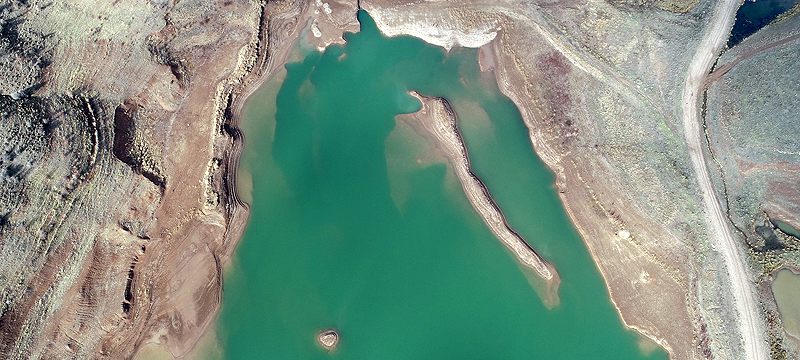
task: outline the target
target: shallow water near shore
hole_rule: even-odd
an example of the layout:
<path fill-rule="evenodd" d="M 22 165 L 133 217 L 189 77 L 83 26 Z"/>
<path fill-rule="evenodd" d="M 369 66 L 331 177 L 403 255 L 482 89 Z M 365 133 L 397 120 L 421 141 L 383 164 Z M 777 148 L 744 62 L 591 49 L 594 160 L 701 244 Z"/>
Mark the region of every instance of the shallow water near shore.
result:
<path fill-rule="evenodd" d="M 799 237 L 800 239 L 800 230 L 796 229 L 789 224 L 785 222 L 778 220 L 773 220 L 772 222 L 782 231 L 787 234 L 795 237 Z"/>
<path fill-rule="evenodd" d="M 800 297 L 800 274 L 794 272 L 788 269 L 783 269 L 778 272 L 772 285 L 772 290 L 775 298 L 784 328 L 788 333 L 797 338 L 800 338 L 800 304 L 797 302 Z"/>
<path fill-rule="evenodd" d="M 518 111 L 478 69 L 476 50 L 445 51 L 410 37 L 384 38 L 366 13 L 360 12 L 361 32 L 349 35 L 345 46 L 331 46 L 322 53 L 311 52 L 299 63 L 289 64 L 279 91 L 260 91 L 251 98 L 245 112 L 246 149 L 242 160 L 252 177 L 251 220 L 224 282 L 224 298 L 217 330 L 224 358 L 234 359 L 666 359 L 662 350 L 641 351 L 637 334 L 625 329 L 611 304 L 599 273 L 567 218 L 553 188 L 553 177 L 533 152 Z M 545 307 L 515 259 L 491 233 L 472 208 L 446 164 L 434 155 L 415 151 L 423 139 L 398 135 L 395 115 L 417 111 L 421 105 L 406 93 L 411 90 L 452 100 L 475 170 L 483 179 L 515 229 L 556 266 L 561 276 L 560 302 L 553 310 Z M 316 344 L 317 331 L 330 328 L 339 330 L 340 342 L 336 350 L 329 353 Z"/>

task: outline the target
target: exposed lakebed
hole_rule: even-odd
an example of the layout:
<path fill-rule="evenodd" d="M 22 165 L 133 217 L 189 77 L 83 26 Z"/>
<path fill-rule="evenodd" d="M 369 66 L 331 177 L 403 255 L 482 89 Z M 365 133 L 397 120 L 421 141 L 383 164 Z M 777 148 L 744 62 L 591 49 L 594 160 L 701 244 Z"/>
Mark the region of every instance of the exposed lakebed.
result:
<path fill-rule="evenodd" d="M 267 88 L 251 97 L 245 116 L 246 147 L 243 162 L 252 177 L 251 218 L 227 276 L 218 333 L 225 359 L 318 359 L 665 359 L 659 349 L 643 351 L 641 338 L 624 327 L 609 300 L 605 286 L 583 243 L 570 225 L 552 186 L 553 177 L 534 153 L 517 109 L 477 67 L 477 51 L 459 48 L 448 53 L 412 37 L 383 38 L 366 12 L 360 12 L 361 32 L 348 35 L 346 46 L 329 46 L 323 53 L 309 51 L 301 62 L 290 64 L 277 93 Z M 417 111 L 421 105 L 407 91 L 448 98 L 454 106 L 474 168 L 518 232 L 557 267 L 562 279 L 557 306 L 549 309 L 538 296 L 527 273 L 493 235 L 472 208 L 451 171 L 426 140 L 398 126 L 394 116 Z M 337 348 L 329 352 L 317 344 L 318 333 L 325 329 L 337 329 Z"/>

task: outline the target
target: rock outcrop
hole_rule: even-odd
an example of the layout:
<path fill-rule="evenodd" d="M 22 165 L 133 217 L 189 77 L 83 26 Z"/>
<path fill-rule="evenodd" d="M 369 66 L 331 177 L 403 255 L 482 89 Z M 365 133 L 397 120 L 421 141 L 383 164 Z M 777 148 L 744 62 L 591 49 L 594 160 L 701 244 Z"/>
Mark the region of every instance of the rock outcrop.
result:
<path fill-rule="evenodd" d="M 312 16 L 316 5 L 306 2 L 213 1 L 197 0 L 144 2 L 123 0 L 114 2 L 76 1 L 13 1 L 0 5 L 0 210 L 0 357 L 6 359 L 37 358 L 130 358 L 145 344 L 157 344 L 176 357 L 187 353 L 214 319 L 220 300 L 222 265 L 230 254 L 246 222 L 247 208 L 237 199 L 233 186 L 242 136 L 236 127 L 236 115 L 244 94 L 264 76 L 282 65 L 298 34 Z M 331 29 L 330 20 L 322 19 L 320 24 Z"/>

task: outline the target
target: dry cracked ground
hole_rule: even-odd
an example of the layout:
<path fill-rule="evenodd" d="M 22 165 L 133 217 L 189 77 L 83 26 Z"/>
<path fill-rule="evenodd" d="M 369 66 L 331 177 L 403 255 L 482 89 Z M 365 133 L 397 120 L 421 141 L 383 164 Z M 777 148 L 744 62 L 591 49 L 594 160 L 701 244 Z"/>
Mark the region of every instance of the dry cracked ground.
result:
<path fill-rule="evenodd" d="M 243 99 L 262 80 L 280 69 L 299 34 L 322 46 L 357 28 L 355 13 L 359 6 L 369 11 L 386 34 L 411 34 L 440 45 L 481 46 L 481 66 L 494 72 L 502 89 L 520 108 L 537 152 L 557 175 L 557 188 L 572 219 L 594 257 L 625 323 L 660 343 L 676 359 L 800 358 L 800 341 L 786 333 L 770 287 L 777 269 L 800 269 L 800 242 L 789 229 L 800 229 L 800 77 L 800 17 L 796 8 L 732 48 L 707 46 L 713 28 L 727 36 L 731 26 L 725 2 L 704 0 L 424 1 L 221 1 L 199 0 L 168 1 L 12 0 L 0 3 L 0 358 L 121 358 L 134 356 L 145 344 L 157 344 L 177 358 L 188 354 L 214 320 L 220 302 L 221 274 L 247 219 L 247 208 L 235 194 L 236 167 L 243 137 L 236 125 Z M 702 168 L 710 180 L 712 195 L 722 214 L 719 224 L 703 199 L 704 186 L 697 179 Z M 751 295 L 754 318 L 742 317 L 733 283 Z M 714 223 L 729 228 L 734 248 L 722 249 Z M 686 110 L 696 111 L 697 133 L 685 130 Z M 723 253 L 739 254 L 735 262 L 744 278 L 732 279 L 732 266 Z M 714 56 L 707 69 L 692 67 L 703 51 Z M 691 71 L 699 71 L 702 81 L 688 81 Z M 752 352 L 742 350 L 748 342 L 757 344 Z M 701 148 L 689 146 L 696 135 Z M 697 102 L 684 103 L 686 92 Z"/>

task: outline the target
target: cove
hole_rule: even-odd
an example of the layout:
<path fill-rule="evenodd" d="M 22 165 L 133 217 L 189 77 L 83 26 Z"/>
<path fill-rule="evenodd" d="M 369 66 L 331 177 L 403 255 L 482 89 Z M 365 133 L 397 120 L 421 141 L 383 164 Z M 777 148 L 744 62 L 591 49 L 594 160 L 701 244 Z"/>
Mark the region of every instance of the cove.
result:
<path fill-rule="evenodd" d="M 448 53 L 412 37 L 384 38 L 367 13 L 360 11 L 361 31 L 346 36 L 347 44 L 307 53 L 302 61 L 286 65 L 286 75 L 277 93 L 265 90 L 252 96 L 245 111 L 244 128 L 248 140 L 242 161 L 252 177 L 251 219 L 225 278 L 223 303 L 217 329 L 223 359 L 665 359 L 666 355 L 658 349 L 642 351 L 638 335 L 625 329 L 609 300 L 605 286 L 582 241 L 574 231 L 552 187 L 553 177 L 532 151 L 527 132 L 514 105 L 499 92 L 492 78 L 478 69 L 476 50 L 456 49 Z M 475 213 L 449 167 L 422 138 L 401 129 L 394 116 L 417 111 L 421 105 L 407 93 L 412 90 L 449 99 L 454 105 L 473 164 L 513 226 L 560 271 L 559 304 L 550 310 L 542 303 L 527 274 Z M 337 328 L 341 338 L 337 349 L 329 353 L 315 343 L 318 330 Z"/>

